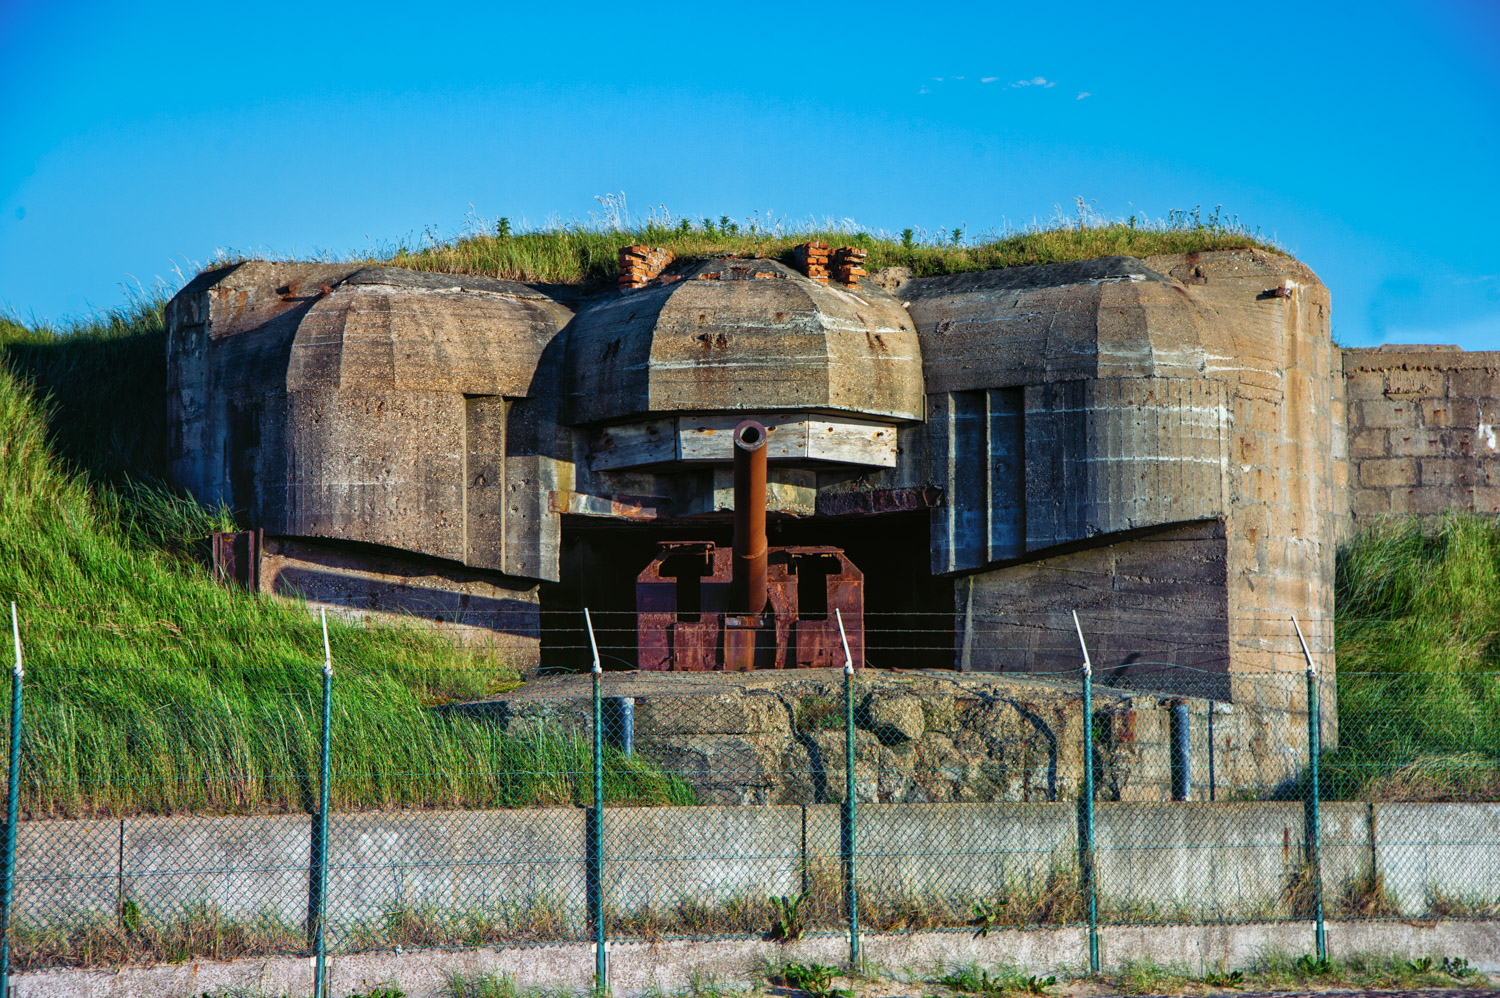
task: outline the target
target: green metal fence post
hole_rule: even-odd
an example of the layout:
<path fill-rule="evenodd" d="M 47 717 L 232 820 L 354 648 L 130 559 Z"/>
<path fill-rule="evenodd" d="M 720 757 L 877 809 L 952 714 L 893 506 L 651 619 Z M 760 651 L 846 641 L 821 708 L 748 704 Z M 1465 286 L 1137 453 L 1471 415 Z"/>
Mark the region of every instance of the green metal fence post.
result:
<path fill-rule="evenodd" d="M 849 958 L 851 969 L 857 969 L 860 956 L 856 870 L 857 849 L 856 842 L 856 827 L 854 725 L 853 675 L 854 667 L 840 609 L 835 609 L 845 656 L 844 668 L 846 771 L 846 782 L 841 833 L 841 850 L 849 935 Z"/>
<path fill-rule="evenodd" d="M 1083 725 L 1083 762 L 1084 772 L 1082 838 L 1080 857 L 1081 872 L 1086 894 L 1090 972 L 1095 975 L 1100 971 L 1095 873 L 1095 801 L 1093 761 L 1092 670 L 1088 650 L 1075 609 L 1073 617 L 1084 659 L 1082 669 Z"/>
<path fill-rule="evenodd" d="M 332 688 L 331 652 L 325 610 L 319 609 L 325 655 L 322 673 L 322 719 L 319 787 L 319 806 L 316 835 L 316 870 L 312 908 L 315 932 L 315 965 L 314 998 L 327 998 L 326 969 L 326 904 L 328 869 L 328 835 L 330 800 L 331 712 Z"/>
<path fill-rule="evenodd" d="M 4 854 L 3 895 L 0 899 L 0 997 L 9 995 L 10 954 L 9 943 L 10 916 L 13 907 L 15 860 L 18 832 L 22 689 L 24 674 L 16 604 L 12 601 L 11 608 L 15 660 L 12 676 L 9 763 L 7 791 L 7 816 L 4 834 Z"/>
<path fill-rule="evenodd" d="M 1306 664 L 1309 771 L 1307 835 L 1314 891 L 1315 939 L 1316 954 L 1319 960 L 1327 959 L 1327 952 L 1323 902 L 1323 883 L 1321 863 L 1321 827 L 1319 810 L 1320 792 L 1319 778 L 1321 717 L 1316 668 L 1296 618 L 1293 614 L 1291 618 Z"/>
<path fill-rule="evenodd" d="M 602 664 L 589 610 L 585 608 L 585 620 L 593 655 L 592 671 L 593 746 L 592 750 L 593 804 L 589 814 L 587 851 L 589 872 L 592 888 L 588 894 L 589 917 L 594 929 L 596 956 L 596 994 L 607 994 L 610 988 L 603 908 L 604 885 L 603 880 L 603 766 L 602 706 L 600 682 L 602 671 Z"/>

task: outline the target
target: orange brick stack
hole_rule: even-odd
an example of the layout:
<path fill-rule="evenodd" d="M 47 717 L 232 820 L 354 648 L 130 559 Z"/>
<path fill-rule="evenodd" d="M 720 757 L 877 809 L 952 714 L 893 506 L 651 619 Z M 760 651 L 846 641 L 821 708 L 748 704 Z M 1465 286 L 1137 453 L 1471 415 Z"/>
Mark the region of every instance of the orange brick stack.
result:
<path fill-rule="evenodd" d="M 809 242 L 797 246 L 794 251 L 797 264 L 806 276 L 825 285 L 828 281 L 828 246 L 826 242 Z"/>
<path fill-rule="evenodd" d="M 834 276 L 839 283 L 849 287 L 857 287 L 859 279 L 867 275 L 863 265 L 868 253 L 866 249 L 854 247 L 843 247 L 834 251 Z"/>
<path fill-rule="evenodd" d="M 674 254 L 665 248 L 633 245 L 621 248 L 618 253 L 619 271 L 619 287 L 622 291 L 641 287 L 658 276 L 674 260 Z"/>

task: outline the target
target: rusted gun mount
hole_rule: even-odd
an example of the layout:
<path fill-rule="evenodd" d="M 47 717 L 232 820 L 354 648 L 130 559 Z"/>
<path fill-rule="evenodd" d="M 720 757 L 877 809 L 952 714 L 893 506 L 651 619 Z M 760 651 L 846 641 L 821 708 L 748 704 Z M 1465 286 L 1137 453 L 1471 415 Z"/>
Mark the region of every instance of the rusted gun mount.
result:
<path fill-rule="evenodd" d="M 747 419 L 734 430 L 735 476 L 734 542 L 731 552 L 708 541 L 668 542 L 637 579 L 639 669 L 689 671 L 842 666 L 843 658 L 835 611 L 841 611 L 855 666 L 863 664 L 863 575 L 840 549 L 828 546 L 768 547 L 766 536 L 766 427 Z"/>

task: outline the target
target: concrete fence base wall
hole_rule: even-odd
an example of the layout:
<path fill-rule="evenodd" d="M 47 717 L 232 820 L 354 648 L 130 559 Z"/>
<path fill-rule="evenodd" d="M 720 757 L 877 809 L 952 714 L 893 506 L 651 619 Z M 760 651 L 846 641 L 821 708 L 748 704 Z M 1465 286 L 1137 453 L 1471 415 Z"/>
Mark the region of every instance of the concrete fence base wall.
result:
<path fill-rule="evenodd" d="M 306 922 L 313 823 L 305 816 L 133 818 L 120 821 L 34 821 L 23 823 L 18 844 L 16 918 L 23 927 L 117 918 L 128 904 L 139 919 L 163 920 L 207 909 L 223 920 L 273 919 L 294 927 Z M 586 892 L 585 809 L 548 808 L 480 811 L 411 811 L 340 814 L 331 821 L 327 907 L 330 927 L 376 922 L 396 911 L 477 912 L 548 902 L 575 928 L 583 923 Z M 1104 804 L 1097 805 L 1098 890 L 1104 918 L 1119 921 L 1200 921 L 1296 917 L 1308 860 L 1303 807 L 1296 802 Z M 701 906 L 800 893 L 819 875 L 836 876 L 841 849 L 839 805 L 609 808 L 605 817 L 604 904 L 618 912 L 689 902 Z M 1073 804 L 948 803 L 861 805 L 858 816 L 858 883 L 865 898 L 941 897 L 960 903 L 1028 890 L 1078 872 L 1078 812 Z M 1328 803 L 1321 808 L 1324 903 L 1331 916 L 1355 893 L 1381 890 L 1382 912 L 1412 916 L 1500 912 L 1500 804 L 1400 804 Z"/>

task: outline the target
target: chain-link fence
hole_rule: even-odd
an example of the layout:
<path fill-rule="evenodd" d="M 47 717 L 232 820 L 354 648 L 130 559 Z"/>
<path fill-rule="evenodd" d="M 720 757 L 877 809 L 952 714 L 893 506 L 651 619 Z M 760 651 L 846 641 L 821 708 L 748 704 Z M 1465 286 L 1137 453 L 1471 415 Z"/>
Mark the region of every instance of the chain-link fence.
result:
<path fill-rule="evenodd" d="M 460 702 L 411 705 L 421 724 L 377 726 L 359 704 L 412 694 L 339 663 L 339 639 L 263 674 L 213 677 L 225 705 L 218 715 L 159 691 L 111 741 L 94 730 L 105 705 L 86 676 L 55 665 L 23 677 L 19 627 L 6 748 L 11 764 L 4 846 L 2 975 L 10 969 L 264 955 L 571 943 L 596 945 L 602 975 L 607 941 L 839 935 L 856 959 L 862 934 L 1074 926 L 1097 938 L 1124 923 L 1306 921 L 1309 949 L 1322 951 L 1324 919 L 1500 917 L 1500 675 L 1492 673 L 1318 674 L 1313 651 L 1298 671 L 1210 674 L 1169 663 L 1086 663 L 1088 619 L 1072 633 L 1079 669 L 1038 675 L 860 669 L 830 668 L 738 673 L 653 673 L 603 669 L 538 677 L 520 688 Z"/>

